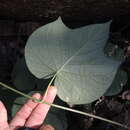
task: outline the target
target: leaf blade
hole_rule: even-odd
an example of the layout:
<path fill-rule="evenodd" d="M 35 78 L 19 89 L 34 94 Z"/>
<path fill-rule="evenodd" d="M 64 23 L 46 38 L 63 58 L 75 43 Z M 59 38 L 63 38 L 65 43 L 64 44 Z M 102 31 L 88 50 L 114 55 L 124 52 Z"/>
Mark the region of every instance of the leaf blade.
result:
<path fill-rule="evenodd" d="M 112 60 L 106 57 L 105 56 L 103 50 L 108 38 L 110 23 L 112 22 L 108 22 L 103 24 L 99 24 L 91 25 L 84 27 L 78 29 L 72 30 L 68 28 L 62 23 L 61 19 L 59 19 L 52 23 L 46 25 L 35 31 L 29 39 L 26 46 L 25 51 L 25 55 L 28 66 L 31 72 L 39 78 L 43 78 L 48 74 L 55 74 L 55 84 L 58 88 L 58 95 L 62 100 L 70 102 L 76 104 L 80 104 L 89 103 L 95 100 L 104 94 L 111 84 L 113 79 L 120 64 L 120 62 Z M 74 73 L 77 75 L 83 75 L 84 77 L 79 78 L 71 74 Z M 64 72 L 68 72 L 70 74 L 65 74 Z M 30 57 L 33 57 L 31 61 Z M 75 97 L 79 97 L 76 99 Z M 74 93 L 79 92 L 76 94 Z M 95 95 L 96 92 L 96 97 Z"/>

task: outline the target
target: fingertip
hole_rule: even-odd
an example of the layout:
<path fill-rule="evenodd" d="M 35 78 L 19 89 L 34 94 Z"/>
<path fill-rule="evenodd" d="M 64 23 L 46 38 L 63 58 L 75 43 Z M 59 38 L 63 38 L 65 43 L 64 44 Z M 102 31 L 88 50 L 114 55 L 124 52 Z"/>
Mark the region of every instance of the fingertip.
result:
<path fill-rule="evenodd" d="M 32 95 L 32 97 L 37 99 L 41 99 L 41 94 L 40 93 L 36 93 Z M 33 100 L 33 102 L 37 103 L 37 101 Z"/>
<path fill-rule="evenodd" d="M 41 95 L 40 93 L 36 93 L 31 96 L 38 99 L 40 99 Z"/>
<path fill-rule="evenodd" d="M 56 94 L 57 93 L 57 89 L 56 86 L 50 86 L 49 90 L 52 94 Z"/>

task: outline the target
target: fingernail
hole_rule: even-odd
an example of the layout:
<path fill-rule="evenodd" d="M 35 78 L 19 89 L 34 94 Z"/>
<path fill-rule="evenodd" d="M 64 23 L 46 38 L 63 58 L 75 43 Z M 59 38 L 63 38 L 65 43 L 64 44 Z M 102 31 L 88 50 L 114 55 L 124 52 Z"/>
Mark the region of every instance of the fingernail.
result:
<path fill-rule="evenodd" d="M 41 95 L 40 93 L 36 93 L 31 96 L 34 97 L 38 99 L 42 96 Z"/>
<path fill-rule="evenodd" d="M 57 93 L 57 88 L 54 86 L 50 86 L 49 90 L 50 88 L 49 92 L 50 91 L 51 94 L 53 94 Z"/>

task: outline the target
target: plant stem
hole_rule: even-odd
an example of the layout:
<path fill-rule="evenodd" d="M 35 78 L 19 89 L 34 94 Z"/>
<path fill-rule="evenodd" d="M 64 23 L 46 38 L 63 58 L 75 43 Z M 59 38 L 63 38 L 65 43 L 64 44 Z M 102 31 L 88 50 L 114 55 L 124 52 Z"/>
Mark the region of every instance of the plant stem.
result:
<path fill-rule="evenodd" d="M 44 94 L 44 97 L 46 97 L 48 92 L 49 88 L 54 80 L 57 74 L 56 72 L 55 74 L 49 83 L 46 90 Z"/>
<path fill-rule="evenodd" d="M 0 85 L 6 88 L 11 90 L 12 91 L 21 95 L 29 99 L 31 99 L 39 103 L 41 103 L 49 105 L 53 107 L 58 108 L 69 111 L 83 115 L 97 119 L 110 123 L 124 128 L 130 130 L 130 127 L 123 125 L 120 123 L 113 121 L 112 121 L 108 119 L 103 118 L 92 114 L 88 113 L 73 109 L 58 105 L 49 103 L 42 100 L 39 100 L 28 95 L 13 88 L 1 82 L 0 81 Z M 53 80 L 51 81 L 53 81 L 55 77 L 53 77 Z"/>

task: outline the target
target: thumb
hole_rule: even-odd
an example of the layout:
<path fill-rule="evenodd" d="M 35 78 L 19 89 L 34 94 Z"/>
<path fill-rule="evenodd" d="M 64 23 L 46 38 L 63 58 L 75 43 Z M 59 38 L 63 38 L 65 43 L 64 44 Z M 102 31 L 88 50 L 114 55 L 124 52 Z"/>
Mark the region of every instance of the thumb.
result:
<path fill-rule="evenodd" d="M 0 130 L 6 130 L 4 129 L 8 130 L 9 128 L 9 126 L 7 120 L 7 112 L 5 106 L 4 105 L 0 100 Z"/>
<path fill-rule="evenodd" d="M 38 130 L 54 130 L 54 128 L 50 125 L 44 125 Z"/>

